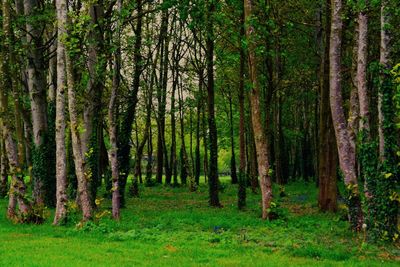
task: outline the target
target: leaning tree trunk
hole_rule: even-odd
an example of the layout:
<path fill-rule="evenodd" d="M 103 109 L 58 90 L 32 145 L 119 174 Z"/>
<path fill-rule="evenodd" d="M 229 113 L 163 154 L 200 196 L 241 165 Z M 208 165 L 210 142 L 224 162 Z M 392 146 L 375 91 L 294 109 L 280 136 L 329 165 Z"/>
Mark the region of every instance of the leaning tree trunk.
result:
<path fill-rule="evenodd" d="M 343 26 L 342 15 L 342 0 L 332 0 L 332 18 L 331 25 L 330 48 L 329 56 L 330 62 L 330 103 L 337 144 L 340 167 L 344 176 L 344 181 L 349 193 L 349 217 L 352 229 L 357 231 L 361 230 L 363 222 L 363 215 L 361 207 L 361 202 L 357 177 L 355 157 L 355 150 L 351 143 L 351 139 L 344 111 L 341 83 L 341 60 L 342 30 Z"/>
<path fill-rule="evenodd" d="M 55 225 L 59 224 L 67 217 L 67 203 L 68 199 L 66 189 L 67 191 L 67 179 L 66 156 L 66 125 L 65 106 L 66 102 L 65 95 L 66 79 L 65 56 L 65 46 L 63 38 L 66 34 L 67 14 L 67 4 L 66 0 L 56 0 L 56 3 L 58 27 L 57 35 L 58 39 L 57 48 L 57 79 L 56 102 L 56 165 L 56 210 L 54 220 Z"/>
<path fill-rule="evenodd" d="M 266 135 L 262 125 L 262 121 L 260 99 L 260 91 L 258 81 L 258 73 L 256 56 L 254 39 L 255 29 L 251 24 L 247 25 L 246 33 L 247 39 L 250 41 L 248 49 L 248 61 L 250 76 L 252 83 L 252 87 L 250 93 L 250 101 L 252 118 L 252 122 L 256 147 L 258 166 L 258 170 L 260 177 L 260 185 L 262 196 L 262 218 L 267 219 L 269 215 L 269 210 L 271 206 L 272 196 L 272 186 L 270 174 L 270 169 L 268 155 L 268 147 Z M 253 15 L 253 4 L 251 0 L 244 0 L 245 20 L 249 20 Z"/>

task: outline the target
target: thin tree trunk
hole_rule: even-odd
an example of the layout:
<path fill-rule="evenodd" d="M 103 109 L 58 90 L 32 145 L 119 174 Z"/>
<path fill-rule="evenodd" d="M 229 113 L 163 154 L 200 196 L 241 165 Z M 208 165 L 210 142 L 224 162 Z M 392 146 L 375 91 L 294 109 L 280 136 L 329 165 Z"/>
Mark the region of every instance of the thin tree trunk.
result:
<path fill-rule="evenodd" d="M 158 109 L 158 125 L 157 148 L 157 168 L 156 179 L 157 183 L 162 183 L 163 173 L 163 167 L 168 163 L 168 159 L 164 159 L 165 151 L 165 124 L 166 102 L 167 89 L 168 77 L 168 65 L 169 47 L 168 28 L 168 24 L 169 18 L 167 9 L 164 9 L 162 15 L 162 20 L 160 30 L 160 40 L 159 40 L 161 47 L 160 74 L 160 82 L 157 87 Z"/>
<path fill-rule="evenodd" d="M 132 125 L 136 114 L 136 108 L 138 101 L 138 93 L 140 85 L 140 79 L 143 68 L 142 56 L 141 52 L 142 44 L 142 37 L 143 7 L 142 0 L 136 1 L 137 7 L 137 12 L 138 16 L 136 26 L 134 30 L 135 34 L 134 55 L 134 75 L 132 85 L 127 98 L 127 107 L 125 112 L 122 117 L 120 125 L 119 134 L 118 147 L 119 167 L 121 175 L 119 184 L 121 200 L 121 207 L 125 206 L 125 191 L 128 175 L 130 172 L 130 160 L 131 146 L 130 141 L 132 129 Z"/>
<path fill-rule="evenodd" d="M 209 171 L 209 204 L 214 207 L 220 207 L 219 195 L 218 160 L 218 151 L 217 132 L 217 128 L 215 120 L 215 102 L 214 73 L 214 31 L 213 18 L 215 10 L 215 6 L 213 1 L 207 1 L 208 9 L 207 13 L 208 19 L 206 25 L 207 31 L 206 46 L 207 50 L 206 54 L 207 64 L 207 88 L 208 96 L 207 100 L 208 108 L 208 118 L 209 136 L 210 148 Z"/>
<path fill-rule="evenodd" d="M 245 124 L 245 107 L 244 103 L 245 99 L 244 89 L 245 69 L 245 52 L 241 41 L 240 43 L 240 56 L 239 79 L 239 89 L 238 93 L 239 109 L 239 113 L 240 117 L 239 122 L 239 155 L 240 160 L 239 165 L 239 174 L 238 181 L 239 185 L 238 190 L 238 208 L 243 210 L 246 205 L 246 147 L 245 149 L 246 144 L 245 135 L 246 135 Z M 245 39 L 244 14 L 244 9 L 242 11 L 240 22 L 241 22 L 240 31 L 241 40 Z M 242 4 L 242 10 L 243 6 Z"/>
<path fill-rule="evenodd" d="M 260 185 L 262 196 L 262 218 L 267 219 L 269 215 L 269 211 L 272 199 L 272 186 L 270 174 L 270 169 L 268 155 L 268 148 L 267 139 L 262 125 L 262 121 L 260 99 L 260 91 L 258 81 L 258 75 L 257 62 L 255 50 L 254 36 L 255 30 L 253 26 L 251 24 L 247 25 L 246 35 L 250 43 L 248 49 L 248 62 L 250 75 L 252 83 L 252 88 L 250 92 L 250 101 L 252 117 L 252 122 L 256 147 L 258 166 L 258 170 L 260 177 Z M 253 15 L 253 4 L 251 0 L 244 0 L 245 20 L 250 19 Z"/>
<path fill-rule="evenodd" d="M 195 180 L 198 185 L 199 185 L 200 181 L 201 167 L 200 144 L 200 134 L 201 116 L 201 112 L 203 104 L 203 93 L 204 75 L 203 70 L 199 70 L 199 74 L 198 95 L 196 111 L 197 116 L 196 119 L 196 137 L 195 158 Z"/>
<path fill-rule="evenodd" d="M 380 46 L 380 64 L 382 69 L 381 74 L 381 88 L 387 78 L 386 72 L 390 70 L 391 62 L 390 63 L 391 43 L 391 39 L 390 32 L 388 28 L 390 16 L 388 10 L 388 6 L 389 0 L 382 0 L 381 7 L 381 28 L 380 35 L 381 33 Z M 378 122 L 379 144 L 379 153 L 381 162 L 385 161 L 385 142 L 383 124 L 384 126 L 384 115 L 382 111 L 383 97 L 381 89 L 378 96 L 378 116 L 379 124 Z"/>
<path fill-rule="evenodd" d="M 118 146 L 117 139 L 118 141 L 117 130 L 117 123 L 118 117 L 117 110 L 120 81 L 121 56 L 120 39 L 120 30 L 122 6 L 122 0 L 118 0 L 117 5 L 118 19 L 116 23 L 116 29 L 115 44 L 116 48 L 113 57 L 114 57 L 113 68 L 113 81 L 108 113 L 109 121 L 109 129 L 110 143 L 111 147 L 108 153 L 109 160 L 111 168 L 112 180 L 112 215 L 115 220 L 120 220 L 120 201 L 119 178 L 118 153 Z"/>
<path fill-rule="evenodd" d="M 238 182 L 238 180 L 236 170 L 236 164 L 235 151 L 234 134 L 233 115 L 232 100 L 232 96 L 230 92 L 229 95 L 229 117 L 230 129 L 231 149 L 231 166 L 230 164 L 231 170 L 231 183 L 233 184 L 237 184 Z"/>

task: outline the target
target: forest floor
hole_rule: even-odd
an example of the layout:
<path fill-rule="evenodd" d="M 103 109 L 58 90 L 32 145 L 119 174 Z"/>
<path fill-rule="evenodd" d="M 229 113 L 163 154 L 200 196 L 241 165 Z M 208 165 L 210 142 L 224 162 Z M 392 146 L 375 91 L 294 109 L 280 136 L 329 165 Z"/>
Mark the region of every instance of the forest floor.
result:
<path fill-rule="evenodd" d="M 118 223 L 114 222 L 105 215 L 96 223 L 90 223 L 77 228 L 78 214 L 73 215 L 71 221 L 64 227 L 53 227 L 51 217 L 42 225 L 14 225 L 5 218 L 6 200 L 0 200 L 0 266 L 400 266 L 400 249 L 390 245 L 374 245 L 363 242 L 363 234 L 357 236 L 349 231 L 347 222 L 341 220 L 339 214 L 334 215 L 319 213 L 316 204 L 317 191 L 314 184 L 294 183 L 286 186 L 286 197 L 275 197 L 281 219 L 266 221 L 260 220 L 260 196 L 248 192 L 248 208 L 244 211 L 238 211 L 236 204 L 237 187 L 229 184 L 228 179 L 224 178 L 224 189 L 220 196 L 224 208 L 210 208 L 207 203 L 208 195 L 207 187 L 203 184 L 196 193 L 191 193 L 185 188 L 172 188 L 165 186 L 141 189 L 141 198 L 128 198 L 127 207 L 122 210 L 122 220 Z M 109 200 L 104 200 L 98 215 L 111 206 Z"/>

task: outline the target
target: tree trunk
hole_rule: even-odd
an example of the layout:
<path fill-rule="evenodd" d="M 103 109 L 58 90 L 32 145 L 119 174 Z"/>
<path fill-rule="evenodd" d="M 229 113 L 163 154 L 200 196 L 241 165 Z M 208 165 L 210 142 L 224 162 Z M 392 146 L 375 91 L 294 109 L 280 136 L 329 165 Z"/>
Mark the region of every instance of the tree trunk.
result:
<path fill-rule="evenodd" d="M 207 13 L 208 19 L 206 24 L 207 32 L 206 44 L 207 76 L 207 88 L 208 96 L 207 100 L 208 108 L 208 120 L 210 149 L 209 170 L 209 204 L 214 207 L 220 207 L 219 195 L 218 160 L 218 153 L 217 130 L 215 119 L 215 110 L 214 97 L 215 94 L 214 87 L 214 29 L 213 18 L 215 10 L 215 6 L 213 1 L 207 1 L 208 9 Z"/>
<path fill-rule="evenodd" d="M 109 104 L 108 114 L 109 122 L 110 150 L 108 151 L 108 155 L 111 168 L 112 180 L 112 215 L 115 220 L 120 220 L 120 201 L 119 178 L 118 153 L 118 144 L 117 127 L 118 115 L 117 111 L 120 82 L 121 54 L 120 34 L 121 34 L 120 30 L 122 6 L 122 0 L 118 0 L 117 3 L 118 20 L 116 21 L 115 46 L 115 51 L 113 57 L 113 81 L 111 94 Z"/>
<path fill-rule="evenodd" d="M 381 74 L 381 88 L 388 78 L 388 74 L 384 72 L 390 71 L 391 67 L 390 57 L 391 51 L 391 39 L 390 32 L 388 28 L 390 16 L 388 10 L 388 6 L 389 0 L 382 0 L 381 7 L 381 18 L 380 45 L 380 64 L 382 69 Z M 385 161 L 385 142 L 383 124 L 384 126 L 384 115 L 382 109 L 383 101 L 383 97 L 381 89 L 378 96 L 378 116 L 379 124 L 378 122 L 379 144 L 379 153 L 381 162 Z"/>
<path fill-rule="evenodd" d="M 250 101 L 252 118 L 252 122 L 256 147 L 258 166 L 258 172 L 260 176 L 260 185 L 262 196 L 262 218 L 267 219 L 269 215 L 269 211 L 272 199 L 272 186 L 270 174 L 270 169 L 268 155 L 268 150 L 267 139 L 262 125 L 262 121 L 260 99 L 260 91 L 258 81 L 258 73 L 254 39 L 255 29 L 250 23 L 247 27 L 246 34 L 249 41 L 250 41 L 248 49 L 248 61 L 250 76 L 252 83 L 252 88 L 250 92 Z M 245 19 L 248 20 L 253 16 L 253 4 L 251 0 L 244 0 Z"/>
<path fill-rule="evenodd" d="M 157 168 L 156 179 L 157 183 L 162 183 L 163 173 L 163 166 L 168 164 L 168 159 L 164 159 L 165 151 L 165 124 L 166 102 L 167 89 L 168 77 L 168 70 L 169 40 L 167 35 L 168 33 L 168 24 L 169 18 L 167 9 L 164 9 L 162 15 L 162 20 L 160 30 L 160 40 L 159 40 L 161 47 L 160 74 L 160 81 L 157 87 L 158 109 L 158 124 L 157 147 Z"/>
<path fill-rule="evenodd" d="M 7 157 L 5 147 L 5 143 L 1 131 L 0 133 L 0 198 L 4 198 L 7 196 L 8 188 L 8 170 L 7 165 L 8 167 Z M 3 129 L 3 123 L 1 119 L 0 120 L 0 128 Z"/>
<path fill-rule="evenodd" d="M 28 87 L 30 95 L 32 119 L 34 148 L 33 175 L 34 186 L 33 191 L 33 197 L 36 205 L 42 206 L 46 204 L 46 189 L 48 181 L 54 180 L 48 177 L 46 165 L 48 163 L 47 159 L 44 159 L 47 134 L 48 127 L 47 122 L 46 80 L 45 73 L 45 66 L 43 56 L 45 53 L 41 26 L 36 23 L 32 23 L 32 19 L 41 11 L 40 3 L 36 0 L 24 0 L 24 13 L 27 18 L 26 29 L 27 32 L 26 39 L 29 48 L 27 52 L 28 62 L 27 67 Z"/>
<path fill-rule="evenodd" d="M 77 178 L 78 185 L 77 186 L 77 198 L 79 199 L 81 208 L 83 213 L 83 220 L 86 221 L 91 219 L 93 214 L 88 184 L 89 179 L 88 175 L 85 171 L 85 161 L 83 152 L 83 148 L 79 131 L 79 122 L 77 110 L 76 103 L 75 80 L 73 70 L 73 66 L 68 51 L 66 51 L 66 63 L 67 77 L 68 99 L 68 103 L 70 122 L 71 135 L 72 143 L 72 147 L 74 159 L 75 171 Z"/>
<path fill-rule="evenodd" d="M 58 23 L 57 24 L 58 28 L 57 33 L 58 42 L 57 47 L 57 79 L 56 102 L 56 148 L 56 210 L 53 224 L 57 225 L 61 223 L 66 219 L 67 213 L 67 203 L 68 199 L 66 189 L 67 191 L 67 179 L 66 156 L 66 148 L 65 144 L 66 134 L 65 102 L 66 104 L 65 95 L 66 78 L 65 59 L 65 46 L 63 38 L 66 34 L 67 16 L 67 2 L 64 0 L 56 0 L 57 19 Z"/>
<path fill-rule="evenodd" d="M 152 186 L 153 184 L 152 178 L 153 172 L 153 142 L 152 127 L 149 127 L 149 135 L 147 151 L 148 152 L 148 156 L 146 168 L 146 177 L 145 182 L 146 186 Z"/>
<path fill-rule="evenodd" d="M 22 169 L 19 164 L 18 157 L 17 145 L 13 139 L 13 134 L 11 130 L 12 125 L 10 117 L 8 102 L 8 96 L 6 88 L 12 88 L 13 81 L 9 71 L 10 64 L 9 59 L 6 55 L 6 51 L 0 51 L 2 60 L 0 64 L 0 71 L 3 75 L 0 86 L 0 119 L 1 123 L 0 134 L 0 138 L 1 142 L 4 142 L 3 152 L 6 152 L 9 165 L 9 173 L 12 178 L 9 195 L 9 202 L 7 212 L 8 218 L 18 221 L 19 219 L 28 220 L 31 211 L 31 207 L 25 196 L 26 192 L 26 187 L 23 178 Z M 9 20 L 9 5 L 3 1 L 3 11 L 6 10 L 3 23 L 3 26 L 7 27 Z M 20 214 L 17 213 L 17 203 L 18 205 Z M 2 159 L 4 165 L 5 161 L 6 160 Z M 1 167 L 4 171 L 4 166 Z M 21 215 L 21 218 L 16 216 Z"/>
<path fill-rule="evenodd" d="M 204 73 L 202 69 L 199 72 L 198 96 L 197 102 L 196 113 L 197 114 L 196 121 L 196 135 L 195 156 L 195 180 L 198 185 L 199 185 L 200 181 L 201 167 L 200 144 L 200 138 L 201 138 L 200 134 L 201 116 L 201 112 L 203 104 L 203 93 L 204 77 Z"/>
<path fill-rule="evenodd" d="M 125 206 L 125 191 L 128 174 L 130 173 L 130 159 L 131 145 L 130 141 L 132 130 L 132 125 L 135 118 L 137 102 L 138 102 L 138 93 L 140 85 L 140 77 L 142 72 L 143 66 L 141 50 L 142 46 L 142 25 L 143 7 L 142 0 L 137 0 L 137 12 L 138 16 L 136 26 L 134 30 L 135 34 L 134 53 L 134 75 L 131 89 L 130 89 L 126 100 L 127 104 L 126 110 L 122 117 L 119 131 L 118 150 L 119 170 L 121 174 L 119 183 L 121 202 L 121 207 Z"/>
<path fill-rule="evenodd" d="M 320 50 L 321 57 L 319 74 L 320 90 L 320 95 L 319 138 L 319 171 L 318 188 L 319 186 L 318 205 L 321 210 L 335 212 L 337 209 L 337 154 L 335 138 L 329 102 L 329 49 L 330 27 L 330 0 L 326 0 L 325 9 L 326 18 L 325 31 L 325 48 Z"/>
<path fill-rule="evenodd" d="M 245 99 L 244 87 L 245 75 L 245 52 L 243 46 L 242 41 L 245 37 L 244 16 L 244 9 L 242 12 L 240 22 L 240 35 L 241 39 L 240 46 L 240 55 L 239 78 L 239 89 L 238 93 L 239 109 L 239 113 L 240 117 L 239 122 L 239 156 L 240 160 L 239 164 L 238 191 L 238 209 L 244 209 L 246 205 L 246 149 L 246 142 L 245 137 L 246 133 L 245 126 L 245 107 L 244 103 Z M 243 6 L 242 4 L 242 10 Z"/>
<path fill-rule="evenodd" d="M 343 172 L 345 184 L 350 194 L 349 199 L 350 221 L 352 229 L 357 231 L 361 230 L 363 222 L 363 215 L 361 207 L 361 201 L 359 192 L 355 162 L 355 150 L 351 143 L 351 139 L 344 111 L 341 83 L 341 48 L 342 42 L 341 37 L 343 25 L 342 16 L 342 0 L 332 0 L 332 20 L 331 25 L 330 48 L 329 56 L 330 60 L 330 103 L 338 150 L 340 167 Z"/>
<path fill-rule="evenodd" d="M 236 163 L 235 152 L 234 133 L 233 117 L 232 100 L 232 96 L 230 92 L 229 95 L 229 117 L 230 129 L 231 149 L 231 166 L 230 164 L 231 170 L 231 183 L 233 184 L 237 184 L 238 182 L 238 180 L 236 170 Z"/>

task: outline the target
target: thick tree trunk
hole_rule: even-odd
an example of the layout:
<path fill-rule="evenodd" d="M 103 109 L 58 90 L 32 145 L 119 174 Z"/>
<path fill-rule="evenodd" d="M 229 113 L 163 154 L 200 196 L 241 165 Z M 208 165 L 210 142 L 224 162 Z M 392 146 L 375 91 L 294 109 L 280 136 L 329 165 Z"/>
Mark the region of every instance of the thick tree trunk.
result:
<path fill-rule="evenodd" d="M 102 99 L 106 69 L 106 65 L 103 30 L 104 26 L 104 5 L 102 0 L 96 0 L 88 3 L 88 10 L 90 18 L 90 29 L 88 35 L 88 56 L 87 65 L 89 77 L 86 94 L 85 104 L 83 113 L 85 130 L 81 136 L 82 146 L 82 150 L 86 163 L 85 168 L 85 172 L 90 173 L 90 179 L 88 184 L 90 191 L 91 204 L 94 208 L 98 188 L 101 183 L 102 170 L 101 161 L 101 145 L 103 133 L 103 119 L 101 111 Z"/>
<path fill-rule="evenodd" d="M 252 123 L 254 132 L 254 136 L 256 144 L 256 149 L 258 165 L 258 171 L 260 178 L 260 185 L 262 196 L 262 218 L 267 220 L 272 198 L 272 186 L 270 174 L 270 169 L 268 155 L 268 148 L 267 139 L 262 125 L 262 121 L 260 99 L 260 91 L 258 81 L 258 74 L 254 40 L 255 28 L 249 23 L 246 30 L 246 35 L 250 43 L 248 49 L 248 60 L 250 77 L 252 82 L 252 88 L 250 92 L 250 101 L 252 117 Z M 253 16 L 253 4 L 251 0 L 244 0 L 245 19 L 248 20 Z"/>
<path fill-rule="evenodd" d="M 329 100 L 329 57 L 330 19 L 330 0 L 326 0 L 325 11 L 326 15 L 325 30 L 325 48 L 320 50 L 321 56 L 321 60 L 319 76 L 320 86 L 320 95 L 319 138 L 319 171 L 318 188 L 319 186 L 318 205 L 321 210 L 335 212 L 337 209 L 337 165 L 338 164 L 336 143 L 331 114 Z"/>
<path fill-rule="evenodd" d="M 64 0 L 56 0 L 57 19 L 58 21 L 57 28 L 58 26 L 57 35 L 58 39 L 57 50 L 57 79 L 56 102 L 56 148 L 56 210 L 54 220 L 55 225 L 59 224 L 66 218 L 67 214 L 67 181 L 66 154 L 66 146 L 65 142 L 66 136 L 66 124 L 65 107 L 66 101 L 65 97 L 66 79 L 65 56 L 65 46 L 63 38 L 66 34 L 67 16 L 67 2 Z"/>
<path fill-rule="evenodd" d="M 46 137 L 48 129 L 47 122 L 47 103 L 46 99 L 47 95 L 46 88 L 45 66 L 43 56 L 45 53 L 43 42 L 42 31 L 41 26 L 33 23 L 31 19 L 27 19 L 26 28 L 27 33 L 26 40 L 29 45 L 29 48 L 27 52 L 28 61 L 27 68 L 27 79 L 30 96 L 32 117 L 34 149 L 35 155 L 33 165 L 33 182 L 34 180 L 33 197 L 36 205 L 45 205 L 47 180 L 51 180 L 46 171 L 45 165 L 46 159 L 41 160 L 45 153 Z M 27 18 L 33 18 L 41 10 L 40 3 L 36 0 L 24 0 L 24 13 Z"/>
<path fill-rule="evenodd" d="M 345 184 L 350 194 L 349 198 L 350 222 L 353 230 L 360 231 L 363 223 L 363 215 L 361 207 L 361 201 L 358 186 L 355 157 L 355 150 L 351 143 L 351 139 L 344 111 L 341 83 L 341 48 L 342 42 L 341 37 L 343 25 L 342 16 L 342 0 L 332 0 L 332 19 L 331 26 L 330 49 L 329 57 L 330 59 L 330 103 L 338 150 L 340 167 L 343 173 Z"/>
<path fill-rule="evenodd" d="M 68 103 L 72 144 L 72 147 L 74 159 L 75 171 L 77 178 L 78 185 L 77 186 L 77 198 L 79 199 L 81 208 L 83 213 L 83 220 L 86 221 L 91 219 L 93 214 L 90 198 L 89 188 L 88 183 L 89 178 L 87 173 L 85 171 L 85 161 L 82 147 L 81 137 L 79 131 L 79 121 L 78 117 L 76 100 L 75 83 L 72 63 L 67 51 L 66 52 L 66 64 L 67 76 L 68 98 Z"/>

